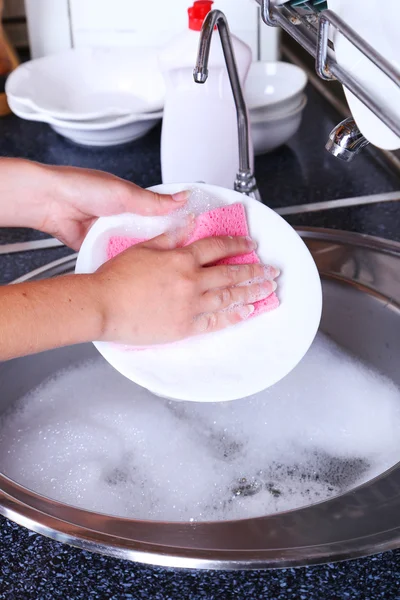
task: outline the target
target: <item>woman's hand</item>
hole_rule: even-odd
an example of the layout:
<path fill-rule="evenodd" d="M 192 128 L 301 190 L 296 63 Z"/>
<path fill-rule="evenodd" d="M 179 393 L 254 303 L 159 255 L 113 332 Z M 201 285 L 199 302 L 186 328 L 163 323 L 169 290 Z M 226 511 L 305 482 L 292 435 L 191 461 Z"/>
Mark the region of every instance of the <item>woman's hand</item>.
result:
<path fill-rule="evenodd" d="M 247 253 L 255 246 L 247 238 L 207 238 L 183 248 L 174 249 L 180 240 L 176 236 L 166 234 L 148 242 L 134 246 L 107 262 L 95 273 L 87 275 L 73 275 L 47 279 L 0 288 L 0 360 L 42 351 L 62 346 L 100 340 L 139 345 L 161 344 L 220 329 L 244 320 L 252 313 L 253 303 L 268 296 L 276 288 L 274 280 L 279 273 L 276 269 L 258 264 L 242 265 L 206 266 L 224 258 Z M 257 279 L 249 285 L 239 285 Z"/>
<path fill-rule="evenodd" d="M 0 162 L 0 226 L 29 227 L 37 229 L 56 237 L 73 249 L 78 250 L 88 230 L 98 217 L 128 212 L 146 215 L 160 215 L 169 213 L 181 206 L 187 200 L 187 193 L 183 192 L 174 196 L 160 195 L 143 189 L 129 182 L 107 173 L 94 170 L 70 167 L 47 166 L 25 160 L 2 158 Z"/>
<path fill-rule="evenodd" d="M 103 329 L 100 340 L 145 346 L 173 342 L 188 337 L 221 329 L 247 319 L 254 310 L 253 303 L 270 295 L 277 288 L 273 279 L 279 275 L 279 270 L 258 264 L 240 265 L 207 266 L 227 257 L 246 254 L 255 248 L 255 244 L 248 238 L 232 237 L 217 237 L 204 239 L 184 248 L 174 249 L 180 241 L 165 234 L 148 242 L 136 245 L 104 264 L 94 275 L 103 312 Z M 249 285 L 239 285 L 252 280 L 257 280 Z"/>

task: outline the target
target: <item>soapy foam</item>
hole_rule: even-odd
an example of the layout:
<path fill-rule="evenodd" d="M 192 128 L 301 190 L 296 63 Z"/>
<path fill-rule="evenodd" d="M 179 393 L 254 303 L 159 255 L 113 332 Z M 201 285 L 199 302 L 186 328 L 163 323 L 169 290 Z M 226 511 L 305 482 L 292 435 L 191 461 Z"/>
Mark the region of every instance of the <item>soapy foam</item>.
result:
<path fill-rule="evenodd" d="M 203 213 L 225 205 L 225 201 L 210 195 L 199 188 L 193 187 L 186 203 L 178 209 L 167 215 L 161 216 L 145 216 L 128 213 L 114 217 L 108 217 L 115 223 L 93 240 L 89 251 L 86 250 L 85 271 L 92 272 L 97 269 L 111 257 L 106 254 L 110 236 L 134 238 L 138 241 L 148 240 L 168 231 L 174 231 L 186 226 L 189 218 L 196 217 Z"/>
<path fill-rule="evenodd" d="M 296 369 L 278 384 L 253 397 L 233 402 L 216 404 L 176 402 L 160 399 L 122 377 L 100 359 L 58 374 L 21 400 L 12 413 L 3 417 L 0 429 L 0 470 L 10 478 L 46 496 L 90 510 L 132 518 L 177 521 L 234 519 L 258 516 L 299 507 L 335 496 L 377 475 L 396 463 L 400 455 L 400 390 L 390 381 L 346 354 L 324 336 L 318 335 L 310 351 Z"/>

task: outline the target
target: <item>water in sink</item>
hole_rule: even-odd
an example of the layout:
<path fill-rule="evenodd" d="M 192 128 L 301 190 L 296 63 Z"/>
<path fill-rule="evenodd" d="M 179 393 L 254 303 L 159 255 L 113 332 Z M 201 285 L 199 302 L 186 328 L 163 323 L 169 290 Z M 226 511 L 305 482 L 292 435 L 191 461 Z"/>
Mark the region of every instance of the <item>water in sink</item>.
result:
<path fill-rule="evenodd" d="M 68 371 L 63 371 L 21 400 L 13 412 L 3 417 L 0 428 L 0 471 L 19 483 L 44 495 L 82 508 L 126 517 L 173 521 L 234 519 L 264 515 L 321 501 L 343 492 L 381 473 L 398 461 L 400 454 L 400 390 L 390 381 L 348 355 L 320 334 L 302 363 L 280 383 L 256 396 L 230 403 L 205 404 L 173 402 L 157 398 L 121 376 L 100 358 Z"/>

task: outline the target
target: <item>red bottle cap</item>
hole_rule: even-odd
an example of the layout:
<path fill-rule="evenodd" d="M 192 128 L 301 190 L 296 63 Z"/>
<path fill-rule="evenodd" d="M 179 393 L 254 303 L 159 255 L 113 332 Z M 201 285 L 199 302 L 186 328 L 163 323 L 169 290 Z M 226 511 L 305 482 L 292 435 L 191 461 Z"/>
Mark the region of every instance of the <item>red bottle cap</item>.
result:
<path fill-rule="evenodd" d="M 196 31 L 201 31 L 204 19 L 211 10 L 213 2 L 212 0 L 198 0 L 194 2 L 193 6 L 188 9 L 189 21 L 189 29 Z"/>

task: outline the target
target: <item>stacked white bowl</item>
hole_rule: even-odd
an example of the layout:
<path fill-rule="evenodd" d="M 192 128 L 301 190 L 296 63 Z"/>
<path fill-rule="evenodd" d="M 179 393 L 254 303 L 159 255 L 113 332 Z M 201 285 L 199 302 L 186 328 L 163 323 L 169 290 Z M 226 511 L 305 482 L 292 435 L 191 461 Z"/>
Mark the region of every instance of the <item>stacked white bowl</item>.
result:
<path fill-rule="evenodd" d="M 11 110 L 21 118 L 48 123 L 55 131 L 79 144 L 95 146 L 109 146 L 131 141 L 143 136 L 162 119 L 165 90 L 163 78 L 158 68 L 157 54 L 155 50 L 144 48 L 81 48 L 33 60 L 19 66 L 9 77 L 6 83 L 7 97 Z"/>
<path fill-rule="evenodd" d="M 72 49 L 64 53 L 52 55 L 24 63 L 11 73 L 6 83 L 6 92 L 10 107 L 15 114 L 24 119 L 48 123 L 55 131 L 79 144 L 94 146 L 109 146 L 128 142 L 143 136 L 162 119 L 165 94 L 164 79 L 159 69 L 157 50 L 150 48 L 90 48 Z M 298 130 L 306 100 L 304 90 L 307 80 L 304 71 L 293 64 L 282 62 L 254 62 L 250 68 L 244 92 L 249 111 L 255 154 L 268 152 L 285 143 Z"/>
<path fill-rule="evenodd" d="M 307 98 L 304 92 L 307 81 L 306 73 L 295 65 L 285 62 L 253 62 L 246 81 L 245 96 L 249 112 L 255 155 L 272 151 L 286 142 L 295 134 L 301 123 L 303 112 L 307 102 Z"/>

